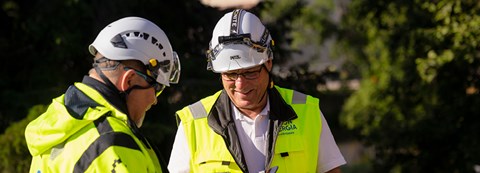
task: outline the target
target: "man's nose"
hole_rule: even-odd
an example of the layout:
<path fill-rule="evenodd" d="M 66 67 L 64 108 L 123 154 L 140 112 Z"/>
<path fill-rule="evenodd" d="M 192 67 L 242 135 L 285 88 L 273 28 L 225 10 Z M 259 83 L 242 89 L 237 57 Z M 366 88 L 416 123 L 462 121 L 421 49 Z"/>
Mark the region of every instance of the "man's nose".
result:
<path fill-rule="evenodd" d="M 235 84 L 236 88 L 241 88 L 242 85 L 246 85 L 245 84 L 247 80 L 244 76 L 239 74 L 235 80 Z"/>

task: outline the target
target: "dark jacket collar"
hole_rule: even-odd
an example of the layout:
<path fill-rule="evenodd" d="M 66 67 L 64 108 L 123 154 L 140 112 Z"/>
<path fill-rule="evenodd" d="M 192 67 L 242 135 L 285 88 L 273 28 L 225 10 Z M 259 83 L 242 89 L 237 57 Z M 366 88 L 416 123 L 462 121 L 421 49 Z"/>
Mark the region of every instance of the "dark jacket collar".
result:
<path fill-rule="evenodd" d="M 273 88 L 268 90 L 270 105 L 270 120 L 276 120 L 285 121 L 292 120 L 297 118 L 297 116 L 295 112 L 291 106 L 287 104 L 276 88 L 275 87 Z"/>
<path fill-rule="evenodd" d="M 118 110 L 125 114 L 128 114 L 127 107 L 125 101 L 125 99 L 121 94 L 114 91 L 107 86 L 103 83 L 93 78 L 88 76 L 84 76 L 82 83 L 83 83 L 93 88 L 99 92 L 108 102 Z"/>

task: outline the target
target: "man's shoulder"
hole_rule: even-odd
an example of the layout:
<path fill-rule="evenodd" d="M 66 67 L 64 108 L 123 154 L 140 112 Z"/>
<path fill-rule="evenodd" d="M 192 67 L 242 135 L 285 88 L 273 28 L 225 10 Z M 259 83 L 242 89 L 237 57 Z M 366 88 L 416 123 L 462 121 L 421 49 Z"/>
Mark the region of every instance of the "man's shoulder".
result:
<path fill-rule="evenodd" d="M 313 97 L 312 95 L 300 90 L 296 89 L 289 88 L 278 86 L 276 84 L 275 88 L 280 92 L 289 92 L 301 94 Z"/>
<path fill-rule="evenodd" d="M 176 113 L 180 118 L 182 121 L 186 121 L 196 119 L 205 118 L 210 110 L 216 102 L 219 97 L 222 93 L 223 90 L 219 90 L 221 91 L 218 91 L 212 95 L 203 98 L 195 102 L 184 107 Z M 187 116 L 187 115 L 191 114 L 191 116 Z"/>
<path fill-rule="evenodd" d="M 68 88 L 68 89 L 65 94 L 64 101 L 65 102 L 65 106 L 70 114 L 72 116 L 77 119 L 83 119 L 88 109 L 88 108 L 100 106 L 97 102 L 92 99 L 74 85 L 73 85 Z"/>
<path fill-rule="evenodd" d="M 184 107 L 184 109 L 191 106 L 198 104 L 202 104 L 214 101 L 219 97 L 223 90 L 220 90 L 215 93 L 211 95 L 205 97 L 201 99 L 196 101 L 189 105 Z"/>
<path fill-rule="evenodd" d="M 309 94 L 306 94 L 305 92 L 293 89 L 280 87 L 281 86 L 275 86 L 275 88 L 280 95 L 285 99 L 292 102 L 293 103 L 306 103 L 313 102 L 315 103 L 319 101 L 320 100 L 316 97 Z"/>

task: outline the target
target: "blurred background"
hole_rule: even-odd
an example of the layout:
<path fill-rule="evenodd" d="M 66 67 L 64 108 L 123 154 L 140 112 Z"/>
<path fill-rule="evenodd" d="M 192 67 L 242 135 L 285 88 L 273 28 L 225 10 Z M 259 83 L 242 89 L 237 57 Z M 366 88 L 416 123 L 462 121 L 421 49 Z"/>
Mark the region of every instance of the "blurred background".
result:
<path fill-rule="evenodd" d="M 179 54 L 182 65 L 181 83 L 166 89 L 159 98 L 159 103 L 148 112 L 142 130 L 150 140 L 157 145 L 164 160 L 168 161 L 176 129 L 175 111 L 217 91 L 222 88 L 218 75 L 206 70 L 206 60 L 204 53 L 211 38 L 212 31 L 218 19 L 234 8 L 244 8 L 258 15 L 270 31 L 276 45 L 273 71 L 277 85 L 294 89 L 320 98 L 320 106 L 348 164 L 342 167 L 344 173 L 377 172 L 446 172 L 451 173 L 480 172 L 480 44 L 480 2 L 476 0 L 246 0 L 177 0 L 173 1 L 157 0 L 2 0 L 1 4 L 0 21 L 0 50 L 1 54 L 0 75 L 0 173 L 28 172 L 31 158 L 25 143 L 24 130 L 27 124 L 45 111 L 52 99 L 64 93 L 70 84 L 80 81 L 91 67 L 92 58 L 87 49 L 100 30 L 112 21 L 128 16 L 144 17 L 159 25 L 166 33 L 173 47 Z"/>

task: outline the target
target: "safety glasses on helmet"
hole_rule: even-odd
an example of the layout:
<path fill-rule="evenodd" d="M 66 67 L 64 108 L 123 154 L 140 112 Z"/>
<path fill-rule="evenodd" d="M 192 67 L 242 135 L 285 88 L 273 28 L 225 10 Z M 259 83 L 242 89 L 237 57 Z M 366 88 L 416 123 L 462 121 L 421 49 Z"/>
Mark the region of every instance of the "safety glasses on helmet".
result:
<path fill-rule="evenodd" d="M 173 52 L 172 59 L 173 63 L 169 60 L 160 61 L 160 62 L 156 59 L 152 58 L 146 66 L 147 68 L 147 72 L 148 76 L 152 76 L 155 79 L 160 79 L 156 81 L 162 81 L 163 76 L 159 75 L 160 74 L 169 74 L 169 76 L 167 76 L 168 80 L 168 83 L 177 84 L 179 80 L 180 76 L 181 68 L 180 61 L 178 55 L 174 50 Z"/>
<path fill-rule="evenodd" d="M 169 82 L 173 84 L 177 84 L 179 81 L 180 77 L 181 67 L 179 58 L 178 54 L 174 51 L 173 52 L 173 57 L 172 72 L 170 74 Z"/>

